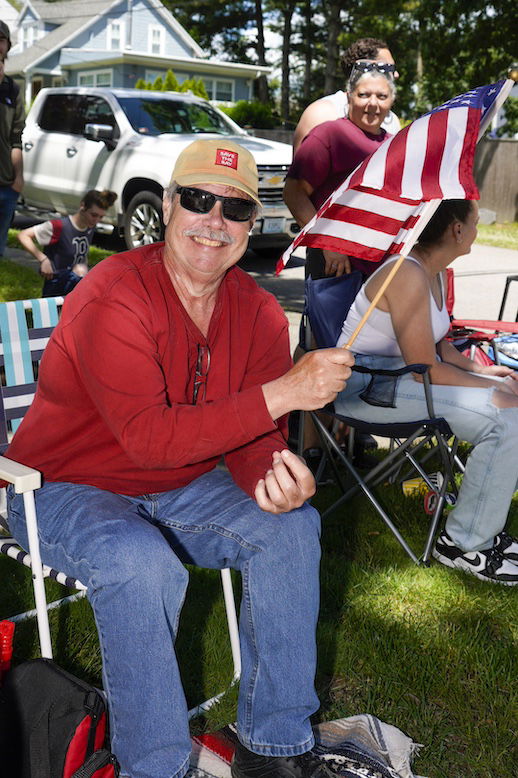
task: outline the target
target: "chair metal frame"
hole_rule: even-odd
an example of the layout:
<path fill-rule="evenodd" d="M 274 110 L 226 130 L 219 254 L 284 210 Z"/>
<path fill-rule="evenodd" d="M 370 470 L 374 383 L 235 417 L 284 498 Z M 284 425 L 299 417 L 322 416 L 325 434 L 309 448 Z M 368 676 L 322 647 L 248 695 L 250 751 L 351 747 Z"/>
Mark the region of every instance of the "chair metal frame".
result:
<path fill-rule="evenodd" d="M 350 429 L 392 439 L 396 445 L 381 461 L 366 474 L 362 475 L 352 462 L 352 437 L 350 441 L 350 454 L 346 455 L 331 432 L 314 411 L 310 413 L 324 447 L 326 459 L 330 464 L 342 494 L 340 498 L 321 514 L 323 520 L 356 494 L 362 491 L 413 562 L 428 565 L 434 539 L 442 514 L 448 490 L 457 493 L 453 472 L 454 457 L 456 453 L 456 443 L 451 448 L 446 440 L 453 435 L 445 419 L 434 416 L 427 365 L 409 365 L 397 370 L 383 370 L 382 373 L 396 376 L 411 372 L 422 374 L 428 413 L 428 418 L 402 423 L 383 423 L 366 422 L 337 413 L 331 405 L 319 411 L 347 425 Z M 423 552 L 419 557 L 409 545 L 373 491 L 374 487 L 387 480 L 405 480 L 411 473 L 400 474 L 406 463 L 410 470 L 419 474 L 427 484 L 430 490 L 436 492 L 437 500 L 429 525 Z M 420 459 L 418 455 L 431 440 L 435 442 L 434 451 L 438 450 L 443 472 L 443 481 L 438 491 L 423 466 L 430 453 Z M 353 482 L 352 486 L 343 479 L 336 461 L 343 466 Z M 361 367 L 361 371 L 376 375 L 379 371 Z"/>
<path fill-rule="evenodd" d="M 359 420 L 336 413 L 332 405 L 310 414 L 324 449 L 324 454 L 316 475 L 317 484 L 327 461 L 331 465 L 336 481 L 343 495 L 321 515 L 324 519 L 360 490 L 364 493 L 410 558 L 416 563 L 428 564 L 435 534 L 441 518 L 448 488 L 456 495 L 457 489 L 453 475 L 456 460 L 457 440 L 450 446 L 446 440 L 454 436 L 444 418 L 435 417 L 427 365 L 409 365 L 397 370 L 379 370 L 356 366 L 352 369 L 373 375 L 397 376 L 410 372 L 421 374 L 423 381 L 428 417 L 405 423 L 378 424 Z M 394 481 L 405 463 L 422 477 L 432 491 L 437 493 L 437 502 L 431 519 L 423 553 L 419 556 L 412 550 L 374 493 L 373 488 L 387 477 Z M 333 297 L 316 295 L 310 284 L 311 279 L 307 279 L 302 329 L 307 351 L 315 345 L 311 317 L 316 317 L 322 342 L 316 344 L 318 348 L 334 345 L 337 340 L 336 321 L 343 321 L 348 312 L 351 300 L 347 290 Z M 393 441 L 390 453 L 364 477 L 352 463 L 354 430 L 389 438 Z M 439 453 L 444 475 L 442 484 L 438 491 L 429 478 L 423 465 L 429 455 L 422 457 L 422 449 L 433 440 Z M 345 454 L 333 435 L 318 415 L 325 414 L 349 427 L 349 455 Z M 304 424 L 302 412 L 299 430 L 298 449 L 300 454 L 303 449 Z M 351 487 L 342 478 L 337 462 L 342 464 L 354 483 Z M 329 311 L 329 305 L 338 305 L 338 311 Z M 342 277 L 342 284 L 348 284 L 348 277 Z M 356 283 L 353 278 L 350 283 L 356 290 Z M 398 478 L 404 481 L 408 474 Z"/>
<path fill-rule="evenodd" d="M 0 303 L 0 368 L 5 376 L 5 387 L 0 381 L 0 454 L 7 448 L 10 435 L 16 428 L 32 401 L 36 390 L 37 374 L 40 360 L 53 328 L 57 323 L 63 297 Z M 36 616 L 41 656 L 52 659 L 52 646 L 48 615 L 48 611 L 86 596 L 86 586 L 78 580 L 42 564 L 39 544 L 34 492 L 41 487 L 41 474 L 34 469 L 0 456 L 0 479 L 12 484 L 17 494 L 23 494 L 29 546 L 28 552 L 20 547 L 15 539 L 4 532 L 0 537 L 0 552 L 31 568 L 35 603 L 35 609 L 8 618 L 16 623 Z M 220 570 L 233 664 L 232 685 L 240 679 L 241 661 L 237 615 L 230 568 Z M 68 588 L 77 590 L 74 594 L 47 604 L 44 578 L 52 578 Z M 188 717 L 196 716 L 212 707 L 227 691 L 223 691 L 191 709 Z M 4 531 L 7 527 L 5 505 L 0 510 Z M 26 311 L 32 314 L 32 327 L 27 323 Z"/>

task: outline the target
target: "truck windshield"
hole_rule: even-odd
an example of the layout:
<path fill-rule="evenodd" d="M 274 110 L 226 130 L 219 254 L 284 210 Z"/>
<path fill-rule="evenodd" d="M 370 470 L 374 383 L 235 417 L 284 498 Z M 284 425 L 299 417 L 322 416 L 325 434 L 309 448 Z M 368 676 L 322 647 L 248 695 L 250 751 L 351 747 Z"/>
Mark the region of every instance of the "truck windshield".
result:
<path fill-rule="evenodd" d="M 186 102 L 180 100 L 143 98 L 137 97 L 118 97 L 119 103 L 135 131 L 142 134 L 156 136 L 166 133 L 180 134 L 193 133 L 214 133 L 224 135 L 236 135 L 236 130 L 225 119 L 209 105 Z"/>

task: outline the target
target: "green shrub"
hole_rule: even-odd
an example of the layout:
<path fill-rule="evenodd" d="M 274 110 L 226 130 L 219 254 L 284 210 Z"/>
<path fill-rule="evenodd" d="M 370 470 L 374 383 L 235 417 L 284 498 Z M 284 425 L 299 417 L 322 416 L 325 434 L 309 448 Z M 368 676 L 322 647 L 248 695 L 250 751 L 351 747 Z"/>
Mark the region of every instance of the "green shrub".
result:
<path fill-rule="evenodd" d="M 256 101 L 239 100 L 234 106 L 226 107 L 221 107 L 235 122 L 241 126 L 250 126 L 260 129 L 270 129 L 274 127 L 276 123 L 270 106 Z"/>
<path fill-rule="evenodd" d="M 168 69 L 163 83 L 163 87 L 164 91 L 171 91 L 176 92 L 180 91 L 180 85 L 174 73 L 171 69 Z"/>
<path fill-rule="evenodd" d="M 178 81 L 173 71 L 169 68 L 163 80 L 161 76 L 158 76 L 153 83 L 147 82 L 141 78 L 136 81 L 135 88 L 159 91 L 191 92 L 193 94 L 204 99 L 208 99 L 208 95 L 202 78 L 192 78 L 186 79 L 181 85 Z"/>

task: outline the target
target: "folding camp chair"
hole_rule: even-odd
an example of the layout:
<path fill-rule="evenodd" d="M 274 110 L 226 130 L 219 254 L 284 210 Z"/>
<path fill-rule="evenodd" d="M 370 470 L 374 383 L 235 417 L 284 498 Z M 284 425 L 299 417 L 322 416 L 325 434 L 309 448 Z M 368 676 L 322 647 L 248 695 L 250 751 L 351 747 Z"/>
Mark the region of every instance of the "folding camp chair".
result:
<path fill-rule="evenodd" d="M 331 404 L 317 413 L 310 413 L 323 445 L 325 460 L 332 468 L 336 481 L 343 495 L 321 515 L 323 519 L 343 505 L 347 500 L 360 491 L 365 494 L 381 518 L 413 561 L 428 564 L 435 534 L 437 530 L 448 493 L 458 494 L 453 475 L 455 451 L 447 442 L 453 435 L 446 421 L 434 414 L 427 365 L 409 365 L 397 370 L 372 370 L 362 367 L 352 368 L 376 377 L 392 378 L 409 372 L 420 373 L 423 377 L 428 416 L 422 419 L 409 419 L 407 423 L 394 423 L 380 424 L 363 421 L 337 413 Z M 412 475 L 419 475 L 435 495 L 424 548 L 420 554 L 416 554 L 397 527 L 397 517 L 391 517 L 382 505 L 379 496 L 373 491 L 376 486 L 389 480 L 402 482 Z M 306 301 L 304 314 L 306 338 L 309 334 L 316 339 L 317 348 L 335 346 L 343 322 L 354 297 L 357 280 L 343 276 L 341 283 L 345 291 L 341 297 L 334 288 L 334 298 L 339 299 L 338 310 L 325 310 L 329 299 L 325 291 L 317 291 L 320 282 L 306 279 Z M 352 461 L 352 444 L 354 431 L 391 439 L 391 451 L 367 473 L 361 473 Z M 350 450 L 349 455 L 345 453 L 326 424 L 319 418 L 323 413 L 332 421 L 341 422 L 349 427 Z M 442 478 L 440 485 L 426 472 L 425 465 L 430 458 L 430 451 L 438 454 Z M 349 477 L 345 480 L 342 474 L 344 468 Z"/>
<path fill-rule="evenodd" d="M 58 320 L 64 298 L 45 298 L 40 299 L 0 303 L 0 370 L 2 378 L 0 385 L 0 454 L 4 454 L 9 441 L 29 407 L 35 394 L 39 363 L 45 347 Z M 41 486 L 41 474 L 35 470 L 0 456 L 0 478 L 14 485 L 15 491 L 23 495 L 29 542 L 28 554 L 8 533 L 7 516 L 5 508 L 5 490 L 1 490 L 4 500 L 0 510 L 0 521 L 4 530 L 0 537 L 0 552 L 31 568 L 36 609 L 10 617 L 11 621 L 17 622 L 36 616 L 37 621 L 41 655 L 52 659 L 52 648 L 47 611 L 86 595 L 86 588 L 81 582 L 69 577 L 64 573 L 42 565 L 39 546 L 34 491 Z M 230 569 L 222 569 L 221 575 L 234 669 L 233 682 L 240 677 L 241 666 L 237 618 Z M 51 603 L 47 603 L 43 578 L 52 578 L 77 593 Z M 209 708 L 223 693 L 198 705 L 189 712 L 191 716 Z"/>
<path fill-rule="evenodd" d="M 518 312 L 514 323 L 502 320 L 510 283 L 518 280 L 518 276 L 508 276 L 506 282 L 497 320 L 486 320 L 460 319 L 455 317 L 453 310 L 455 302 L 454 285 L 454 272 L 452 268 L 447 268 L 447 275 L 448 282 L 447 305 L 451 320 L 451 328 L 448 337 L 455 346 L 463 353 L 475 360 L 487 364 L 502 364 L 518 371 Z"/>

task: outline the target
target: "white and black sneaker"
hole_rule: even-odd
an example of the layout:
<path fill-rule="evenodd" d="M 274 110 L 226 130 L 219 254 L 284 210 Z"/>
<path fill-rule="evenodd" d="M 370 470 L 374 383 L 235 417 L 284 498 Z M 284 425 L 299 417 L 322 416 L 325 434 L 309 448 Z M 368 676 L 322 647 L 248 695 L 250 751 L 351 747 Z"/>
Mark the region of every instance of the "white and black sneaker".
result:
<path fill-rule="evenodd" d="M 518 565 L 514 564 L 495 545 L 490 549 L 481 551 L 465 552 L 457 548 L 445 530 L 440 534 L 432 553 L 434 558 L 443 564 L 449 567 L 461 569 L 474 575 L 481 580 L 504 584 L 509 586 L 518 585 Z"/>
<path fill-rule="evenodd" d="M 494 548 L 504 555 L 505 558 L 516 565 L 518 565 L 518 540 L 514 538 L 504 531 L 501 531 L 494 539 Z"/>

